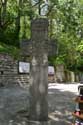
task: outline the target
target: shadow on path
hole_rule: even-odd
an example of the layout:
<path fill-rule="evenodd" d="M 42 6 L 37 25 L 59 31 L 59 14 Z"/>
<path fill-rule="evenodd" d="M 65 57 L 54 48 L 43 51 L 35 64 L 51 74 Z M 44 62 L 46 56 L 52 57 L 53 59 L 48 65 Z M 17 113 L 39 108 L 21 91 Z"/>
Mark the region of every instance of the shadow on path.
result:
<path fill-rule="evenodd" d="M 17 86 L 6 87 L 0 88 L 0 125 L 70 125 L 73 119 L 72 115 L 72 111 L 74 111 L 75 107 L 75 103 L 73 102 L 73 98 L 76 97 L 76 94 L 77 93 L 68 91 L 68 87 L 69 86 L 65 86 L 67 87 L 67 91 L 63 89 L 65 88 L 64 87 L 60 88 L 57 88 L 57 84 L 50 84 L 50 86 L 48 88 L 48 101 L 49 107 L 48 107 L 49 112 L 49 116 L 51 120 L 48 122 L 37 123 L 37 122 L 28 123 L 28 121 L 24 118 L 20 117 L 17 113 L 18 112 L 21 110 L 27 110 L 28 112 L 29 96 L 28 87 L 27 89 L 21 88 L 21 87 L 17 85 Z M 60 84 L 59 86 L 61 86 Z M 71 86 L 72 88 L 72 85 Z"/>

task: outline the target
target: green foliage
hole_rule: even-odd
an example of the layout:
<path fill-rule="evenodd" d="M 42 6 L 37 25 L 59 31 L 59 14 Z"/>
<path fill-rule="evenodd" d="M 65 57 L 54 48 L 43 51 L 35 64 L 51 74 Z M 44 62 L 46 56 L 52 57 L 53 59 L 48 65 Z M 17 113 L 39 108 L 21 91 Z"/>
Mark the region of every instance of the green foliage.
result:
<path fill-rule="evenodd" d="M 50 57 L 49 62 L 49 63 L 54 65 L 61 64 L 65 64 L 66 66 L 67 67 L 73 70 L 75 70 L 79 67 L 83 65 L 83 58 L 82 60 L 83 52 L 83 0 L 77 1 L 79 0 L 50 0 L 47 2 L 44 1 L 46 0 L 31 0 L 33 1 L 27 0 L 7 0 L 7 5 L 1 3 L 0 8 L 0 52 L 6 52 L 10 53 L 15 56 L 18 55 L 19 51 L 18 49 L 19 47 L 19 43 L 20 39 L 26 39 L 31 37 L 31 31 L 30 27 L 31 21 L 33 18 L 43 17 L 42 18 L 47 16 L 50 25 L 49 26 L 49 35 L 51 39 L 57 39 L 57 55 L 53 57 Z M 45 13 L 42 13 L 42 17 L 40 12 L 44 12 L 45 10 Z M 2 5 L 6 5 L 5 7 Z M 6 10 L 5 8 L 6 6 Z"/>
<path fill-rule="evenodd" d="M 49 12 L 49 16 L 48 16 L 51 23 L 50 31 L 51 37 L 56 38 L 58 41 L 58 54 L 56 59 L 55 57 L 55 64 L 63 63 L 64 64 L 70 69 L 74 70 L 75 72 L 77 69 L 78 65 L 82 65 L 83 45 L 81 41 L 82 41 L 83 37 L 82 32 L 83 34 L 83 11 L 82 9 L 83 3 L 82 1 L 72 0 L 58 0 L 58 2 L 56 2 L 52 1 L 52 7 L 50 11 Z"/>
<path fill-rule="evenodd" d="M 77 51 L 80 51 L 78 52 L 83 53 L 83 41 L 82 39 L 80 43 L 77 47 Z"/>
<path fill-rule="evenodd" d="M 65 55 L 60 55 L 56 58 L 55 62 L 55 66 L 56 65 L 62 64 L 65 65 Z"/>
<path fill-rule="evenodd" d="M 54 65 L 54 66 L 62 64 L 65 65 L 66 64 L 65 61 L 65 55 L 58 55 L 60 56 L 55 56 L 49 57 L 49 65 Z"/>
<path fill-rule="evenodd" d="M 20 50 L 13 46 L 8 46 L 5 44 L 0 43 L 0 53 L 7 53 L 12 56 L 16 59 L 18 59 L 20 56 Z"/>

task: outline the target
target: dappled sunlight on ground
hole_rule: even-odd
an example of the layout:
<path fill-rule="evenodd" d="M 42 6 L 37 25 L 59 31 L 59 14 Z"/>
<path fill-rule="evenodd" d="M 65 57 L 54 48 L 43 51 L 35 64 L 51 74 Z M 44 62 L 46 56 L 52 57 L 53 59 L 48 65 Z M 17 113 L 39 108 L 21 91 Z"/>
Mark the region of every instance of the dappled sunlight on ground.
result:
<path fill-rule="evenodd" d="M 53 83 L 49 83 L 48 87 L 49 91 L 51 89 L 58 89 L 60 91 L 65 91 L 74 92 L 72 93 L 77 94 L 78 92 L 78 87 L 80 84 L 81 83 L 68 84 L 67 82 L 67 84 Z"/>
<path fill-rule="evenodd" d="M 27 112 L 28 114 L 29 95 L 28 86 L 27 88 L 23 88 L 18 86 L 13 86 L 0 88 L 0 125 L 71 125 L 72 121 L 73 123 L 73 118 L 72 113 L 75 109 L 75 104 L 73 100 L 73 98 L 75 98 L 78 93 L 78 89 L 79 83 L 70 84 L 64 83 L 63 84 L 59 83 L 49 83 L 48 86 L 48 104 L 49 118 L 50 118 L 49 122 L 45 122 L 40 124 L 35 122 L 34 124 L 32 123 L 27 123 L 27 118 L 23 117 L 24 115 L 28 115 Z M 23 116 L 23 113 L 19 114 L 18 112 L 21 111 L 27 111 Z M 9 119 L 9 123 L 8 121 Z"/>
<path fill-rule="evenodd" d="M 56 111 L 52 113 L 49 114 L 50 119 L 54 120 L 56 122 L 60 122 L 71 123 L 72 117 L 72 115 L 70 118 L 71 112 L 69 112 L 66 110 L 65 109 L 64 114 L 62 112 Z"/>
<path fill-rule="evenodd" d="M 57 125 L 67 125 L 72 123 L 73 122 L 73 118 L 72 113 L 75 109 L 75 103 L 73 102 L 73 98 L 75 98 L 78 93 L 78 89 L 79 83 L 69 84 L 63 84 L 59 83 L 61 84 L 55 83 L 50 83 L 48 86 L 48 93 L 49 97 L 48 95 L 49 100 L 48 98 L 49 102 L 48 100 L 49 104 L 49 117 L 57 123 Z"/>

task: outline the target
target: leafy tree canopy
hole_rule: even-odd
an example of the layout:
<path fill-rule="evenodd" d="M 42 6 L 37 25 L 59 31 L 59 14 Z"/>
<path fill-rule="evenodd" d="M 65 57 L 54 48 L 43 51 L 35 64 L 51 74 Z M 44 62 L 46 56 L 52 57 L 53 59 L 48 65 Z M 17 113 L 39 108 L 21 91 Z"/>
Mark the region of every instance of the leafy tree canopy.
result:
<path fill-rule="evenodd" d="M 42 18 L 48 18 L 49 22 L 49 35 L 50 39 L 57 39 L 57 54 L 53 57 L 49 57 L 49 61 L 53 64 L 55 65 L 58 64 L 65 64 L 65 66 L 71 69 L 76 70 L 79 65 L 81 67 L 83 64 L 83 58 L 82 60 L 83 52 L 83 0 L 39 0 L 0 0 L 0 43 L 4 43 L 6 45 L 13 46 L 17 48 L 19 48 L 19 43 L 20 39 L 26 39 L 31 37 L 30 24 L 32 19 L 35 18 L 41 17 Z"/>

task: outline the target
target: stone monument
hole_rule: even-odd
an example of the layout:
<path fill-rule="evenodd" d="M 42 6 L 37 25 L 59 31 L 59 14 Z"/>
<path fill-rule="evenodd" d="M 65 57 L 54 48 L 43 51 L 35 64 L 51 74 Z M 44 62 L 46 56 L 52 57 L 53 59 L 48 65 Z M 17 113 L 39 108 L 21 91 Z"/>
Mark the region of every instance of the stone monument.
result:
<path fill-rule="evenodd" d="M 48 119 L 48 55 L 53 55 L 55 54 L 56 46 L 55 47 L 54 42 L 50 43 L 48 39 L 48 24 L 49 26 L 48 20 L 44 18 L 39 18 L 41 19 L 36 19 L 31 22 L 31 38 L 30 40 L 26 40 L 22 41 L 21 46 L 22 53 L 25 57 L 26 56 L 30 55 L 31 57 L 30 64 L 31 62 L 30 75 L 30 89 L 29 87 L 30 93 L 30 98 L 29 103 L 30 101 L 29 114 L 29 118 L 30 120 L 39 121 L 47 121 Z"/>
<path fill-rule="evenodd" d="M 46 19 L 35 19 L 37 20 L 33 20 L 31 24 L 31 33 L 32 49 L 32 57 L 31 66 L 30 83 L 30 103 L 29 118 L 32 120 L 43 121 L 47 121 L 48 119 L 48 96 L 47 98 L 48 94 L 48 48 L 47 44 L 48 40 L 48 20 Z"/>

